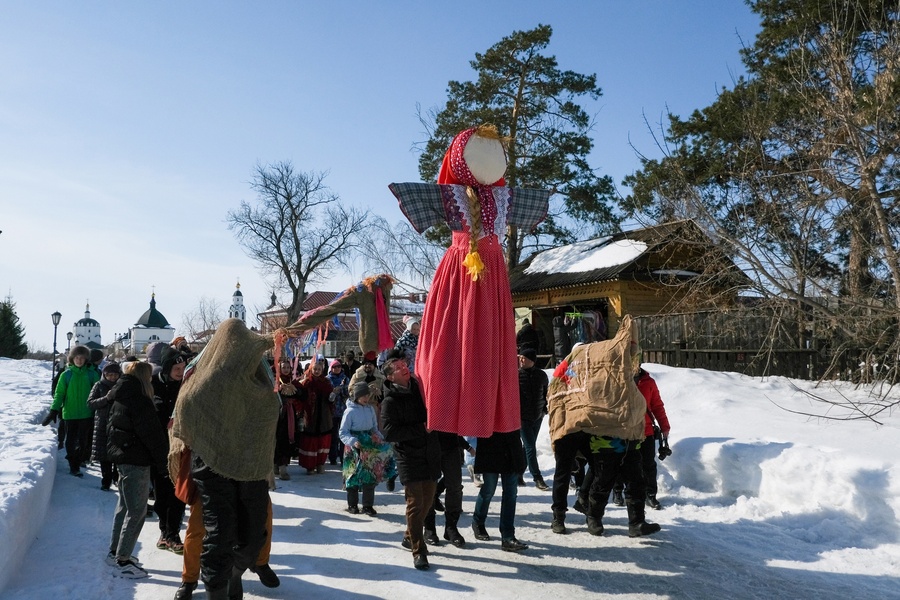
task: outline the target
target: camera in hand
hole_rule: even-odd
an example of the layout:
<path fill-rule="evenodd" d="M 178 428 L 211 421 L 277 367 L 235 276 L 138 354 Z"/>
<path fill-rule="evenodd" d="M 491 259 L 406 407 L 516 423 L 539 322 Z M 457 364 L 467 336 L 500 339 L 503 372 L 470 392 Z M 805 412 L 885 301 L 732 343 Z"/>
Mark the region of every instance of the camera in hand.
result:
<path fill-rule="evenodd" d="M 658 455 L 660 461 L 663 461 L 666 457 L 671 455 L 672 451 L 669 446 L 666 438 L 660 438 L 659 444 Z"/>

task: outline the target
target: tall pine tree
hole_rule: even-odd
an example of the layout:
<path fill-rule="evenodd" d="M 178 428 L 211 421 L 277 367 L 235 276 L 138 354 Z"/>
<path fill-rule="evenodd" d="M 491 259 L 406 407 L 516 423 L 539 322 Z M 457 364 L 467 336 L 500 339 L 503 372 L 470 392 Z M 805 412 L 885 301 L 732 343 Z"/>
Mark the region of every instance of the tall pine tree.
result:
<path fill-rule="evenodd" d="M 27 353 L 27 346 L 24 340 L 24 330 L 15 311 L 15 306 L 11 297 L 7 297 L 3 302 L 0 302 L 0 357 L 16 359 L 20 359 L 25 357 Z"/>

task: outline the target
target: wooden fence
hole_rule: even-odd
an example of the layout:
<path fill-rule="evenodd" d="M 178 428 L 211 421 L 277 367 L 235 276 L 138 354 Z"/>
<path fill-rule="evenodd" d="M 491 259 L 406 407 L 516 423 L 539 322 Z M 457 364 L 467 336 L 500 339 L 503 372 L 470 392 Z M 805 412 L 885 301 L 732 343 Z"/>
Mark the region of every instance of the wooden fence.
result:
<path fill-rule="evenodd" d="M 809 321 L 799 321 L 776 316 L 763 310 L 747 310 L 737 309 L 733 311 L 716 311 L 637 317 L 643 361 L 679 367 L 702 368 L 717 371 L 730 371 L 754 376 L 777 375 L 801 379 L 815 380 L 823 378 L 860 380 L 866 378 L 863 353 L 845 348 L 837 352 L 833 343 L 824 343 L 814 335 L 815 329 Z"/>

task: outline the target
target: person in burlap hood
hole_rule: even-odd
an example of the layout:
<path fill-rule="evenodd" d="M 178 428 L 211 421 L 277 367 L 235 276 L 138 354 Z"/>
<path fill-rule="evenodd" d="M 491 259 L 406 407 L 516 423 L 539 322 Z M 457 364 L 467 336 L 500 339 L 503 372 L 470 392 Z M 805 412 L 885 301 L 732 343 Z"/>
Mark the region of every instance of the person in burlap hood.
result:
<path fill-rule="evenodd" d="M 621 474 L 629 490 L 627 501 L 629 535 L 633 537 L 655 533 L 660 530 L 659 525 L 645 522 L 645 490 L 642 476 L 640 447 L 644 439 L 644 425 L 646 402 L 631 376 L 640 360 L 637 327 L 632 318 L 626 314 L 614 339 L 575 347 L 556 369 L 548 389 L 549 426 L 556 462 L 556 473 L 554 479 L 551 529 L 556 533 L 565 533 L 566 498 L 571 465 L 578 451 L 587 457 L 595 476 L 589 492 L 589 505 L 586 509 L 588 533 L 600 536 L 603 532 L 602 520 L 609 496 L 617 477 Z"/>
<path fill-rule="evenodd" d="M 201 556 L 201 578 L 206 586 L 207 598 L 218 600 L 242 596 L 241 576 L 249 567 L 253 566 L 266 539 L 266 517 L 269 500 L 267 478 L 272 470 L 276 427 L 281 403 L 273 389 L 274 381 L 263 356 L 270 343 L 269 339 L 249 331 L 239 319 L 228 319 L 221 324 L 209 344 L 188 369 L 175 410 L 172 434 L 192 450 L 192 472 L 200 498 L 207 531 Z M 181 458 L 174 455 L 184 447 L 173 443 L 170 459 L 170 473 Z"/>

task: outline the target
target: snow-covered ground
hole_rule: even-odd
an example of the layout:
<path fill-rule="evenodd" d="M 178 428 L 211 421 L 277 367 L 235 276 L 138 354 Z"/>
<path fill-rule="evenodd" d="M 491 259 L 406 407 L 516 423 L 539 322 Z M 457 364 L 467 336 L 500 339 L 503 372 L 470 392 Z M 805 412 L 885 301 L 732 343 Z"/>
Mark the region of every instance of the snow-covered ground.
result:
<path fill-rule="evenodd" d="M 442 598 L 467 596 L 496 599 L 549 598 L 900 598 L 900 414 L 880 414 L 881 426 L 868 421 L 825 421 L 787 411 L 823 412 L 825 408 L 793 388 L 812 389 L 809 383 L 777 378 L 758 380 L 733 374 L 645 365 L 658 382 L 672 425 L 672 455 L 660 464 L 661 511 L 647 511 L 663 528 L 658 535 L 634 539 L 627 537 L 625 509 L 609 506 L 604 537 L 589 536 L 580 513 L 568 512 L 569 536 L 550 532 L 550 494 L 528 486 L 519 490 L 516 536 L 531 546 L 522 555 L 501 552 L 498 541 L 476 542 L 466 514 L 460 522 L 468 544 L 461 550 L 445 544 L 432 550 L 430 572 L 415 571 L 410 555 L 399 544 L 404 526 L 403 492 L 376 491 L 377 518 L 347 515 L 338 469 L 330 466 L 324 475 L 307 476 L 292 466 L 293 477 L 272 494 L 275 519 L 271 564 L 282 580 L 279 589 L 264 589 L 252 574 L 245 575 L 245 598 Z M 0 562 L 0 598 L 47 600 L 112 598 L 171 599 L 180 582 L 181 557 L 154 547 L 158 532 L 156 518 L 147 520 L 136 553 L 152 576 L 139 582 L 114 578 L 105 562 L 116 494 L 99 490 L 99 470 L 92 466 L 83 480 L 69 476 L 62 455 L 57 456 L 54 430 L 38 424 L 49 403 L 50 363 L 0 359 Z M 553 461 L 545 426 L 538 444 L 545 478 L 552 477 Z M 840 392 L 851 401 L 868 401 L 867 390 L 845 386 Z M 497 536 L 498 495 L 488 521 L 488 531 Z M 463 508 L 471 512 L 476 489 L 467 483 Z M 837 391 L 816 389 L 814 393 L 841 400 Z"/>

